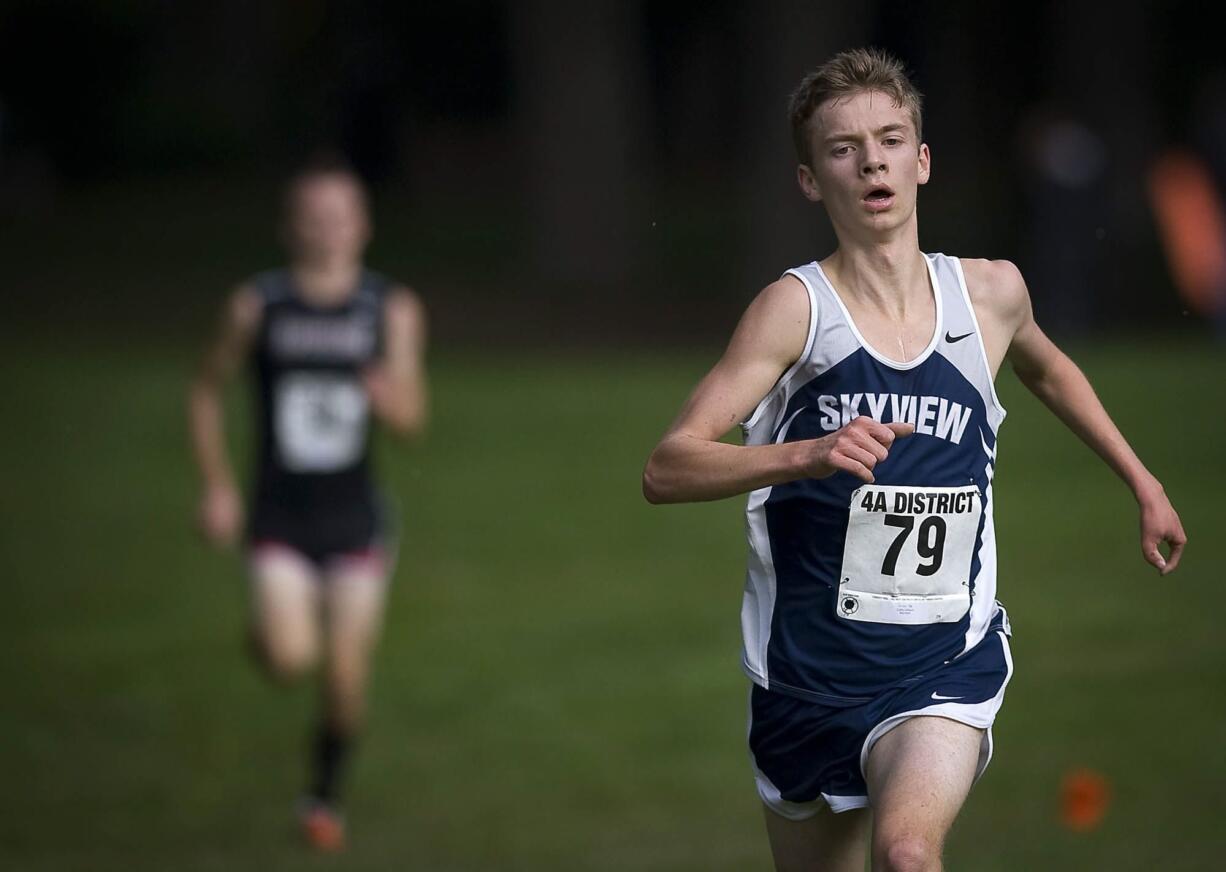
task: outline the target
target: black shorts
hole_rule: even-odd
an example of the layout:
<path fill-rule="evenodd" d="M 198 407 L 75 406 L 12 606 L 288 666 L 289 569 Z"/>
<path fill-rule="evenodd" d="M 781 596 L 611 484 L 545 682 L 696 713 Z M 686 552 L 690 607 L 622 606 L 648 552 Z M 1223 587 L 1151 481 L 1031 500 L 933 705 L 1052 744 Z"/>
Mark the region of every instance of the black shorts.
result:
<path fill-rule="evenodd" d="M 316 564 L 322 565 L 335 557 L 387 550 L 390 534 L 386 511 L 379 501 L 324 507 L 291 507 L 274 502 L 257 500 L 251 510 L 247 533 L 247 546 L 252 549 L 269 544 L 284 545 L 300 553 Z"/>

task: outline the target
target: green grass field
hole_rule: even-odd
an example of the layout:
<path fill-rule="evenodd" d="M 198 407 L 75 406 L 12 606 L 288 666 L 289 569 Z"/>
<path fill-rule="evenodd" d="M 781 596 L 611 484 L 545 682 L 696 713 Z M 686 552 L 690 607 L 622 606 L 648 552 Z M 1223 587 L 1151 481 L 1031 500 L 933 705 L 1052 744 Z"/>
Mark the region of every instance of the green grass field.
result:
<path fill-rule="evenodd" d="M 348 791 L 353 848 L 341 858 L 310 857 L 295 841 L 289 813 L 303 780 L 304 732 L 314 710 L 310 689 L 270 690 L 249 667 L 240 647 L 245 601 L 240 559 L 207 551 L 192 534 L 195 483 L 186 457 L 181 395 L 190 355 L 148 347 L 11 347 L 3 371 L 8 407 L 0 446 L 6 459 L 0 525 L 4 577 L 0 823 L 0 868 L 19 870 L 767 870 L 767 849 L 744 747 L 746 683 L 739 670 L 739 608 L 743 573 L 742 502 L 651 508 L 638 494 L 641 462 L 711 355 L 552 357 L 493 353 L 434 361 L 434 431 L 422 447 L 381 444 L 382 469 L 403 506 L 405 541 L 377 669 L 372 722 Z M 1006 407 L 997 484 L 1001 596 L 1012 614 L 1016 671 L 996 732 L 996 759 L 955 828 L 947 853 L 951 870 L 1189 870 L 1218 868 L 1225 845 L 1218 804 L 1226 775 L 1226 647 L 1221 628 L 1226 431 L 1224 351 L 1200 343 L 1123 343 L 1076 350 L 1124 430 L 1170 491 L 1192 541 L 1180 573 L 1163 581 L 1139 559 L 1134 505 L 1124 487 L 1006 374 L 1000 380 Z M 1072 834 L 1058 822 L 1060 778 L 1080 765 L 1100 771 L 1112 782 L 1113 805 L 1099 830 Z"/>

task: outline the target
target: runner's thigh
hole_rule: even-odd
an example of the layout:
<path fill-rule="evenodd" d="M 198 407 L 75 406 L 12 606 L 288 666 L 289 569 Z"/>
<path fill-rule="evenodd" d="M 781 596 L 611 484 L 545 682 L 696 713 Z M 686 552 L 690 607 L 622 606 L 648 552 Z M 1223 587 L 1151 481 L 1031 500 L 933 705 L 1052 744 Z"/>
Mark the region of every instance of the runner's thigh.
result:
<path fill-rule="evenodd" d="M 307 558 L 290 548 L 278 546 L 263 546 L 256 549 L 250 557 L 253 631 L 269 667 L 287 677 L 310 668 L 316 660 L 319 645 L 318 618 L 320 582 L 317 569 Z"/>
<path fill-rule="evenodd" d="M 836 814 L 826 806 L 813 816 L 803 820 L 790 820 L 764 806 L 768 836 L 777 872 L 863 872 L 867 855 L 868 837 L 871 820 L 869 809 L 855 809 Z"/>
<path fill-rule="evenodd" d="M 346 661 L 356 658 L 363 661 L 378 638 L 381 628 L 388 581 L 385 561 L 377 557 L 362 556 L 358 557 L 342 557 L 332 561 L 327 567 L 324 588 L 328 639 L 332 661 Z"/>
<path fill-rule="evenodd" d="M 938 852 L 974 781 L 984 731 L 946 718 L 934 716 L 917 716 L 904 721 L 877 740 L 868 756 L 866 772 L 870 800 L 874 814 L 874 853 L 899 840 L 915 840 Z"/>

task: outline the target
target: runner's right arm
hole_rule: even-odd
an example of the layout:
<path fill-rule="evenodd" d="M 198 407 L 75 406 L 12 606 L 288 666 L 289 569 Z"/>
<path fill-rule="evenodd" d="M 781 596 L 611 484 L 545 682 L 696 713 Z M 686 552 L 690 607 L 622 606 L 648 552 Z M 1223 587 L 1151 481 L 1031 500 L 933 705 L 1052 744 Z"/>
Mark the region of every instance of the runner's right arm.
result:
<path fill-rule="evenodd" d="M 714 500 L 805 477 L 825 477 L 843 469 L 871 483 L 873 466 L 886 457 L 888 447 L 897 435 L 908 435 L 913 429 L 907 424 L 884 425 L 862 416 L 828 437 L 762 446 L 741 446 L 718 441 L 748 415 L 803 352 L 808 334 L 810 302 L 800 280 L 787 276 L 766 287 L 745 312 L 722 358 L 701 381 L 649 458 L 643 474 L 643 494 L 651 504 Z"/>
<path fill-rule="evenodd" d="M 253 288 L 241 285 L 229 298 L 223 312 L 218 332 L 208 346 L 189 391 L 188 402 L 189 427 L 193 453 L 203 484 L 198 520 L 206 538 L 215 545 L 233 545 L 237 540 L 242 524 L 242 503 L 226 448 L 222 396 L 225 385 L 239 369 L 254 339 L 262 314 L 261 303 Z"/>

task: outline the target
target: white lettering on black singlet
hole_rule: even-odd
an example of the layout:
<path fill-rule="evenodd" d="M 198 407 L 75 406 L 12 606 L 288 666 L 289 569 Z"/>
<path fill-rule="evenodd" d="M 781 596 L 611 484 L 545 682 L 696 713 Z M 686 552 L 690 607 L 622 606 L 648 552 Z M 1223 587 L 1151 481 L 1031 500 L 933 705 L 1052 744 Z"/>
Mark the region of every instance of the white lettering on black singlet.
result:
<path fill-rule="evenodd" d="M 917 433 L 960 444 L 971 417 L 972 409 L 942 397 L 926 395 L 919 396 L 890 393 L 845 393 L 838 395 L 821 394 L 817 401 L 821 429 L 832 432 L 848 424 L 855 418 L 865 414 L 881 423 L 906 422 L 914 425 Z M 889 418 L 884 415 L 888 408 Z"/>
<path fill-rule="evenodd" d="M 283 315 L 271 325 L 269 336 L 271 350 L 277 357 L 313 360 L 320 359 L 360 360 L 370 357 L 376 341 L 375 322 L 369 313 L 361 312 L 345 317 L 324 317 L 312 315 Z"/>

